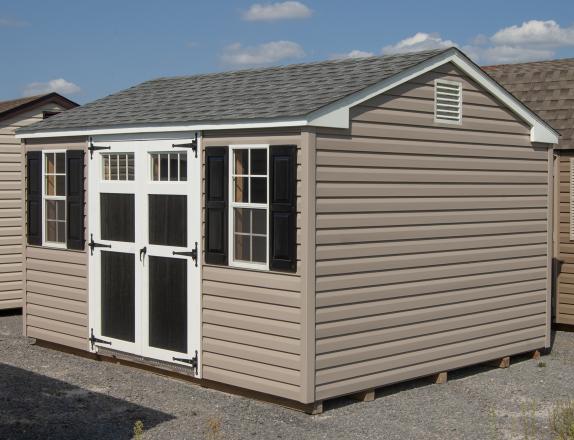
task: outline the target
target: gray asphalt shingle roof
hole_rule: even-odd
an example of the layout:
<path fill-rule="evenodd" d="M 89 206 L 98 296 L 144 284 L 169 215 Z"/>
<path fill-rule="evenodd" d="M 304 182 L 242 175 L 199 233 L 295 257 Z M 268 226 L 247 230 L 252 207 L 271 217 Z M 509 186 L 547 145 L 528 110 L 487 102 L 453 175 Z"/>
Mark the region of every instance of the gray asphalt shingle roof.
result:
<path fill-rule="evenodd" d="M 56 131 L 85 128 L 183 124 L 258 119 L 287 118 L 305 116 L 313 111 L 401 72 L 445 51 L 435 50 L 367 58 L 335 60 L 277 67 L 157 79 L 148 81 L 29 126 L 18 131 L 22 133 L 52 130 Z"/>

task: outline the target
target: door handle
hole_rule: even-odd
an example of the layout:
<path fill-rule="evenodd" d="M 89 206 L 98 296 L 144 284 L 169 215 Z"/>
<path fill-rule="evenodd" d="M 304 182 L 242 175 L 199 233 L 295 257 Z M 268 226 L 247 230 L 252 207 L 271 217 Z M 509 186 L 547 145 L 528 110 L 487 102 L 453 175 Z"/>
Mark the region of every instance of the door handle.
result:
<path fill-rule="evenodd" d="M 173 251 L 172 254 L 173 255 L 187 256 L 191 256 L 192 258 L 195 262 L 195 267 L 198 267 L 198 242 L 195 242 L 195 248 L 191 251 L 187 251 L 179 252 Z"/>
<path fill-rule="evenodd" d="M 146 257 L 145 256 L 147 252 L 147 247 L 144 246 L 144 247 L 140 249 L 139 253 L 139 257 L 140 261 L 143 261 L 142 257 Z"/>

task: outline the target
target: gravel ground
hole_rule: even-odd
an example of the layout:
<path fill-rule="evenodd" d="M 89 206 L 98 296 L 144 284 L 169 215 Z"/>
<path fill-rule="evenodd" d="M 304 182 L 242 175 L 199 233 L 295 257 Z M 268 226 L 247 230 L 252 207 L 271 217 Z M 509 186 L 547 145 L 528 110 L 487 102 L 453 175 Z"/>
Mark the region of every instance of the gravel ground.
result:
<path fill-rule="evenodd" d="M 343 398 L 327 402 L 323 415 L 310 416 L 273 405 L 202 388 L 192 384 L 127 367 L 94 361 L 36 346 L 21 336 L 21 316 L 0 315 L 0 439 L 115 439 L 132 438 L 135 421 L 142 420 L 144 427 L 143 439 L 202 439 L 219 440 L 242 439 L 548 439 L 554 438 L 548 429 L 548 411 L 558 402 L 574 398 L 574 333 L 556 332 L 552 354 L 542 357 L 545 367 L 528 358 L 513 359 L 509 370 L 479 366 L 450 373 L 448 384 L 435 385 L 426 380 L 414 381 L 380 390 L 374 402 L 358 403 Z"/>

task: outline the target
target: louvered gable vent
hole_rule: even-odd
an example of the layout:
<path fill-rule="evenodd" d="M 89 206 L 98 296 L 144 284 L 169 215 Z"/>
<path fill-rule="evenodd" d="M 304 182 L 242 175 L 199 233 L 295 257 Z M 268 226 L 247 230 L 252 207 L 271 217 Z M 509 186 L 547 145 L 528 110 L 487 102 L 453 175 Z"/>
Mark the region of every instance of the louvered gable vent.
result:
<path fill-rule="evenodd" d="M 435 121 L 441 122 L 460 124 L 462 117 L 462 83 L 458 82 L 442 80 L 435 80 Z"/>

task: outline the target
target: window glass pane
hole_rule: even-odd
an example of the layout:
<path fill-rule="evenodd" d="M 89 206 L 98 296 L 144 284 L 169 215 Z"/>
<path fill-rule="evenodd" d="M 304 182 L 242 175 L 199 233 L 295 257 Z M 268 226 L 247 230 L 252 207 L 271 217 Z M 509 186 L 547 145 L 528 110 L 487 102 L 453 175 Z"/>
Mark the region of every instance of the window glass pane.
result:
<path fill-rule="evenodd" d="M 266 261 L 266 237 L 252 236 L 252 262 L 265 263 Z"/>
<path fill-rule="evenodd" d="M 46 200 L 46 219 L 49 220 L 56 220 L 57 218 L 57 214 L 56 201 L 54 200 Z"/>
<path fill-rule="evenodd" d="M 56 200 L 55 202 L 54 200 L 56 207 L 56 215 L 54 218 L 60 221 L 65 221 L 66 219 L 66 214 L 65 209 L 66 209 L 64 200 Z"/>
<path fill-rule="evenodd" d="M 234 231 L 242 233 L 249 233 L 251 228 L 250 227 L 251 220 L 250 219 L 250 209 L 240 208 L 234 208 L 235 214 L 235 224 Z"/>
<path fill-rule="evenodd" d="M 252 212 L 252 234 L 266 234 L 267 229 L 267 225 L 266 210 L 260 209 L 253 209 Z"/>
<path fill-rule="evenodd" d="M 129 153 L 128 156 L 128 180 L 134 180 L 134 166 L 135 168 L 134 161 L 134 157 L 133 153 Z"/>
<path fill-rule="evenodd" d="M 170 177 L 169 181 L 177 181 L 178 179 L 179 172 L 178 167 L 178 154 L 171 154 L 169 155 L 170 159 L 170 169 L 169 173 Z"/>
<path fill-rule="evenodd" d="M 251 203 L 267 203 L 267 178 L 251 178 Z"/>
<path fill-rule="evenodd" d="M 248 198 L 249 177 L 234 177 L 234 198 L 235 202 L 241 202 L 246 203 L 249 201 Z"/>
<path fill-rule="evenodd" d="M 56 153 L 56 173 L 66 174 L 65 173 L 65 153 Z"/>
<path fill-rule="evenodd" d="M 151 156 L 152 176 L 152 180 L 154 181 L 158 181 L 159 179 L 159 155 L 157 154 L 152 154 Z"/>
<path fill-rule="evenodd" d="M 267 175 L 267 153 L 266 149 L 251 149 L 251 174 L 258 175 Z"/>
<path fill-rule="evenodd" d="M 102 157 L 103 165 L 103 179 L 105 180 L 109 180 L 110 172 L 110 159 L 109 155 L 106 155 Z"/>
<path fill-rule="evenodd" d="M 167 181 L 168 179 L 168 155 L 166 154 L 161 154 L 160 157 L 160 180 L 163 181 Z"/>
<path fill-rule="evenodd" d="M 187 153 L 181 153 L 180 156 L 180 181 L 186 181 L 187 179 Z"/>
<path fill-rule="evenodd" d="M 65 180 L 66 176 L 62 176 L 58 175 L 57 177 L 56 175 L 56 192 L 55 194 L 59 196 L 64 196 L 66 195 L 65 188 Z"/>
<path fill-rule="evenodd" d="M 119 180 L 127 180 L 127 156 L 124 154 L 120 154 L 118 158 L 119 162 Z"/>
<path fill-rule="evenodd" d="M 58 222 L 50 220 L 46 220 L 46 241 L 51 242 L 57 242 L 57 224 Z"/>
<path fill-rule="evenodd" d="M 55 162 L 54 153 L 47 153 L 45 154 L 46 164 L 46 170 L 45 168 L 46 173 L 54 173 L 55 171 Z"/>
<path fill-rule="evenodd" d="M 61 243 L 64 243 L 65 241 L 65 231 L 66 223 L 64 222 L 57 222 L 57 241 Z"/>
<path fill-rule="evenodd" d="M 118 156 L 114 154 L 110 156 L 110 168 L 111 166 L 110 175 L 110 180 L 118 180 Z"/>
<path fill-rule="evenodd" d="M 235 234 L 234 239 L 234 260 L 250 261 L 250 235 L 241 235 Z"/>
<path fill-rule="evenodd" d="M 45 194 L 48 195 L 55 195 L 55 176 L 53 175 L 47 175 L 45 178 Z"/>
<path fill-rule="evenodd" d="M 248 162 L 249 150 L 245 149 L 234 150 L 234 174 L 248 174 Z"/>

